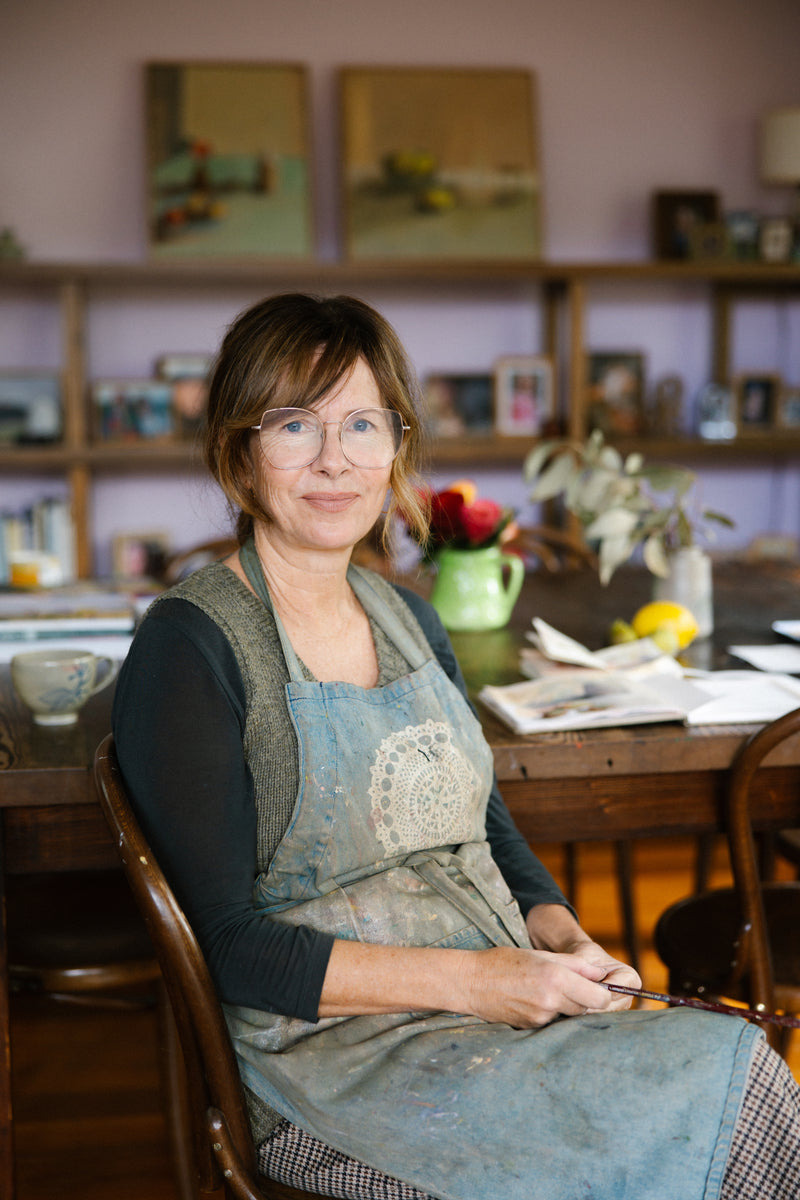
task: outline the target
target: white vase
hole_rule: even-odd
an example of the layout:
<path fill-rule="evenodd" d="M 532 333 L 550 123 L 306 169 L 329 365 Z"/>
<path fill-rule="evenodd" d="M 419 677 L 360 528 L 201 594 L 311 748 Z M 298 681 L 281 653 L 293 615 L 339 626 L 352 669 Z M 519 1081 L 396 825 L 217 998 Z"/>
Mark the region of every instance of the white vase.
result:
<path fill-rule="evenodd" d="M 712 565 L 710 556 L 698 547 L 692 546 L 679 549 L 669 556 L 670 572 L 667 577 L 655 577 L 653 595 L 655 600 L 671 600 L 683 605 L 691 611 L 698 625 L 698 637 L 708 637 L 714 631 Z"/>

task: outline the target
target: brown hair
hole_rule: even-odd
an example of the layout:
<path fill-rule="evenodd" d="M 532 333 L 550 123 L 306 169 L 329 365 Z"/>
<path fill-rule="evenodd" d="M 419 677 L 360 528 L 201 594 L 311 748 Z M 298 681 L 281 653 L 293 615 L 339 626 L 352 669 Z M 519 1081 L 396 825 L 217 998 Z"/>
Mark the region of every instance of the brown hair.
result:
<path fill-rule="evenodd" d="M 204 460 L 237 514 L 237 536 L 241 545 L 252 532 L 254 520 L 271 521 L 252 490 L 251 433 L 267 409 L 279 407 L 311 408 L 352 371 L 359 357 L 372 371 L 385 405 L 399 412 L 409 429 L 391 469 L 389 514 L 401 513 L 417 537 L 424 541 L 427 531 L 427 514 L 419 477 L 425 443 L 419 415 L 419 390 L 415 374 L 393 327 L 376 311 L 358 299 L 346 296 L 324 298 L 291 292 L 264 299 L 241 314 L 230 327 L 221 346 L 210 380 Z"/>

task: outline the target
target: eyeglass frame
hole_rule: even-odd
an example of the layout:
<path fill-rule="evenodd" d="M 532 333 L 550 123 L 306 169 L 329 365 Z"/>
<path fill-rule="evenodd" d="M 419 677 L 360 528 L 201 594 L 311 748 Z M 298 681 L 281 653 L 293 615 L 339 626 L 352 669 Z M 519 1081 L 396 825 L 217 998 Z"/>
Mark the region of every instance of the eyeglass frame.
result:
<path fill-rule="evenodd" d="M 402 415 L 397 409 L 386 408 L 382 409 L 368 408 L 359 408 L 348 413 L 342 421 L 324 421 L 310 408 L 300 408 L 296 406 L 279 406 L 279 407 L 265 410 L 258 425 L 249 426 L 251 430 L 261 433 L 263 422 L 268 414 L 282 411 L 309 414 L 317 420 L 322 430 L 322 443 L 317 453 L 307 462 L 293 467 L 280 467 L 273 463 L 262 449 L 270 465 L 276 470 L 301 470 L 315 462 L 325 450 L 325 429 L 332 424 L 338 426 L 339 447 L 344 458 L 352 466 L 359 470 L 382 470 L 395 461 L 402 447 L 404 433 L 410 431 L 412 427 L 404 423 Z M 342 441 L 342 429 L 345 423 L 358 413 L 385 412 L 396 413 L 400 421 L 400 441 L 389 462 L 379 467 L 365 467 L 353 462 L 346 453 Z"/>

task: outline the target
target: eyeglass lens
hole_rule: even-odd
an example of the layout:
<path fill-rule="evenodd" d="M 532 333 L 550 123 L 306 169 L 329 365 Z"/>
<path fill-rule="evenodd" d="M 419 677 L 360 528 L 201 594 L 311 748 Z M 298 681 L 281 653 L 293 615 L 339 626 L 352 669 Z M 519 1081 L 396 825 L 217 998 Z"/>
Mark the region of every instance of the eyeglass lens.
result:
<path fill-rule="evenodd" d="M 317 414 L 309 410 L 294 408 L 267 410 L 263 415 L 260 427 L 260 444 L 269 464 L 279 469 L 295 469 L 309 465 L 318 457 L 323 448 L 325 427 Z M 366 409 L 353 412 L 342 422 L 325 423 L 330 427 L 338 424 L 341 449 L 344 455 L 352 465 L 363 468 L 378 468 L 388 466 L 399 451 L 403 434 L 402 416 L 396 411 L 389 409 Z"/>

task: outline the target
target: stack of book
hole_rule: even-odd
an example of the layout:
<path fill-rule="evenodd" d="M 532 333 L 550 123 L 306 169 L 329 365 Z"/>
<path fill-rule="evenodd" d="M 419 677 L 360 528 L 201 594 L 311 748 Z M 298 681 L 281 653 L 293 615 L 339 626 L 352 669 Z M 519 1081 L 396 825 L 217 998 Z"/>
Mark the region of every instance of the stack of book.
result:
<path fill-rule="evenodd" d="M 124 657 L 130 645 L 142 603 L 129 593 L 103 589 L 91 584 L 77 584 L 70 587 L 0 593 L 0 661 L 9 661 L 13 655 L 27 650 L 78 646 L 119 659 Z"/>

